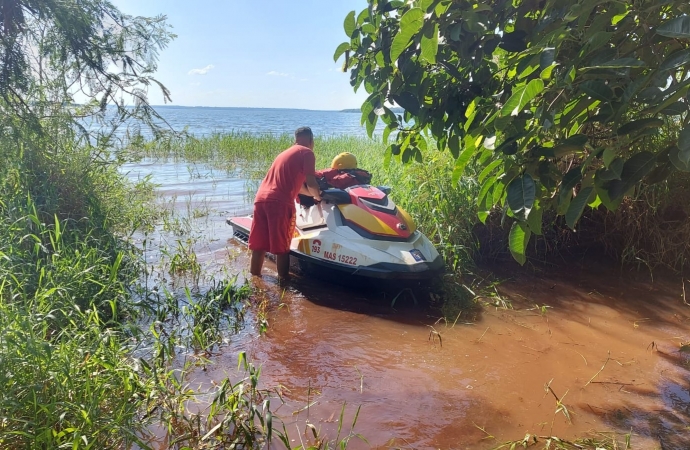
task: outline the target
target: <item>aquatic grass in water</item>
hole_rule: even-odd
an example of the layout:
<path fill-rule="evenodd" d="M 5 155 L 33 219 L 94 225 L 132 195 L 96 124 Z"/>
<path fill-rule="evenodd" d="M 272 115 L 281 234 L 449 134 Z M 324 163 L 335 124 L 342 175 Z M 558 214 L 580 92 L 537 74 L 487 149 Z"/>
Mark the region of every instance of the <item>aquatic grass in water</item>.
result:
<path fill-rule="evenodd" d="M 472 231 L 477 216 L 476 199 L 478 187 L 472 176 L 463 177 L 457 185 L 453 184 L 450 176 L 454 162 L 447 152 L 428 152 L 426 162 L 404 165 L 394 159 L 386 168 L 384 164 L 385 145 L 380 142 L 358 136 L 333 136 L 321 138 L 317 136 L 315 140 L 316 168 L 329 167 L 332 159 L 341 152 L 350 152 L 356 155 L 359 167 L 371 171 L 374 185 L 387 185 L 393 188 L 391 198 L 414 217 L 419 228 L 432 239 L 449 266 L 455 271 L 473 266 L 473 256 L 477 250 L 476 241 Z M 216 168 L 239 174 L 248 180 L 249 190 L 255 190 L 276 155 L 295 141 L 291 135 L 253 134 L 244 131 L 225 134 L 217 134 L 202 138 L 177 138 L 164 141 L 134 142 L 125 148 L 132 157 L 183 160 L 189 162 L 205 162 Z"/>

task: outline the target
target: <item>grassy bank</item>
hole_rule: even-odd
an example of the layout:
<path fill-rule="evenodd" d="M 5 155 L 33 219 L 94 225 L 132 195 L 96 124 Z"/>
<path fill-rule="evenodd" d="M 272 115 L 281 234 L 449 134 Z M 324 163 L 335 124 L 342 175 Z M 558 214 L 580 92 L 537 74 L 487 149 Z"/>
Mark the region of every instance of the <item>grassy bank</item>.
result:
<path fill-rule="evenodd" d="M 0 168 L 0 381 L 0 448 L 140 448 L 151 448 L 157 438 L 150 430 L 165 430 L 172 448 L 223 448 L 233 441 L 252 447 L 264 443 L 272 426 L 264 418 L 270 415 L 268 404 L 261 406 L 265 395 L 256 388 L 259 371 L 241 357 L 242 370 L 234 380 L 227 379 L 210 392 L 194 392 L 187 386 L 203 355 L 220 344 L 225 333 L 232 333 L 244 319 L 245 303 L 250 291 L 231 278 L 207 283 L 200 289 L 171 292 L 163 285 L 152 291 L 139 286 L 145 269 L 141 254 L 126 238 L 137 228 L 152 228 L 156 218 L 151 215 L 152 186 L 146 182 L 130 185 L 118 171 L 108 150 L 81 144 L 69 133 L 49 134 L 50 123 L 43 130 L 15 127 L 7 134 L 0 134 L 0 149 L 4 163 Z M 188 406 L 204 395 L 214 400 L 193 414 Z"/>

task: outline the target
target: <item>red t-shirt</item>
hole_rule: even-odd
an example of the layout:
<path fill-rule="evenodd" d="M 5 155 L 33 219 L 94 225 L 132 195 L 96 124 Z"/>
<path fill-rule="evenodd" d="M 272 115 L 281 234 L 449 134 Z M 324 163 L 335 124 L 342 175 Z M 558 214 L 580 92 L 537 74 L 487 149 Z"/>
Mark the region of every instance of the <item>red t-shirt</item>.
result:
<path fill-rule="evenodd" d="M 273 162 L 267 174 L 263 180 L 257 192 L 255 199 L 255 203 L 262 202 L 273 201 L 291 204 L 295 201 L 302 185 L 306 180 L 306 175 L 314 175 L 315 171 L 315 156 L 312 150 L 307 147 L 300 145 L 295 145 L 280 153 Z"/>

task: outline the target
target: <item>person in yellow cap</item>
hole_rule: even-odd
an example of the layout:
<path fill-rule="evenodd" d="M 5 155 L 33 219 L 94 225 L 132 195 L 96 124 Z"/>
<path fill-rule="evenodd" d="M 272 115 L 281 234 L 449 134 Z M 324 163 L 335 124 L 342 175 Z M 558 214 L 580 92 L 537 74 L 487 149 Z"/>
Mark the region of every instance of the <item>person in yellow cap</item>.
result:
<path fill-rule="evenodd" d="M 331 169 L 347 170 L 356 169 L 357 167 L 357 160 L 355 156 L 351 153 L 347 152 L 343 152 L 336 156 L 332 161 L 331 165 Z"/>

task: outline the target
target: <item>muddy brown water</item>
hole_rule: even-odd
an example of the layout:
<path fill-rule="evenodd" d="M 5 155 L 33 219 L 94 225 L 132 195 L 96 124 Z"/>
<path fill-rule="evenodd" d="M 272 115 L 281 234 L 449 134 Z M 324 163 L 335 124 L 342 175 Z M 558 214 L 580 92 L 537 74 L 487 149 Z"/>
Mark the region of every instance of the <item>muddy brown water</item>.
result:
<path fill-rule="evenodd" d="M 262 336 L 251 325 L 228 341 L 211 359 L 213 364 L 197 372 L 191 383 L 205 389 L 227 377 L 238 379 L 237 356 L 243 350 L 254 364 L 262 367 L 261 388 L 280 390 L 284 404 L 276 397 L 271 405 L 297 445 L 306 438 L 306 422 L 312 423 L 324 438 L 335 439 L 341 410 L 345 405 L 342 435 L 347 433 L 359 407 L 359 415 L 354 430 L 368 441 L 351 440 L 349 448 L 407 448 L 424 449 L 493 448 L 507 441 L 522 439 L 526 433 L 573 439 L 599 432 L 631 434 L 633 449 L 690 449 L 690 359 L 680 346 L 690 341 L 690 307 L 683 303 L 681 282 L 673 279 L 651 281 L 645 272 L 624 273 L 601 264 L 587 268 L 540 272 L 517 270 L 513 264 L 493 269 L 493 274 L 503 281 L 497 289 L 512 304 L 512 309 L 487 304 L 471 322 L 444 323 L 422 306 L 403 301 L 391 309 L 391 293 L 343 287 L 304 277 L 285 290 L 275 283 L 275 266 L 268 260 L 263 280 L 254 280 L 257 298 L 269 300 L 269 330 Z M 189 196 L 193 205 L 203 204 L 209 214 L 200 219 L 195 250 L 206 271 L 245 274 L 249 259 L 246 249 L 235 242 L 224 222 L 226 215 L 250 211 L 243 190 L 226 194 L 240 185 L 218 174 L 214 185 L 223 192 L 208 191 L 201 198 L 195 188 L 195 178 L 180 180 L 179 169 L 177 181 L 168 181 L 167 191 Z M 148 239 L 163 247 L 176 239 L 162 232 Z M 160 257 L 152 249 L 150 259 Z"/>

